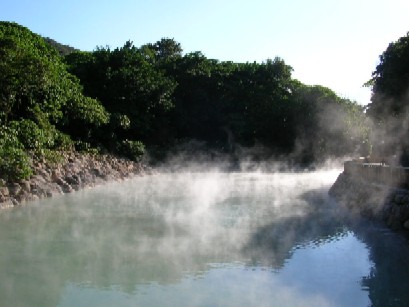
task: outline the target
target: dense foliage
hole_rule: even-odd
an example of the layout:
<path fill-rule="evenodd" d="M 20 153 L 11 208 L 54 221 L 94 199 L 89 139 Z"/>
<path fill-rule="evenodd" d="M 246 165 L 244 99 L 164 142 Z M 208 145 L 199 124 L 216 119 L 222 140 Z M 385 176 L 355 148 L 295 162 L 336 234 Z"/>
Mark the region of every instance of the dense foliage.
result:
<path fill-rule="evenodd" d="M 317 160 L 349 153 L 366 146 L 367 138 L 363 110 L 355 103 L 339 97 L 329 89 L 319 86 L 306 86 L 291 78 L 292 68 L 279 58 L 261 63 L 243 63 L 223 62 L 206 58 L 200 51 L 183 55 L 180 45 L 172 39 L 163 39 L 154 44 L 148 44 L 137 48 L 130 42 L 112 51 L 108 48 L 99 48 L 93 52 L 72 53 L 66 57 L 70 71 L 80 79 L 86 95 L 97 98 L 116 118 L 126 119 L 126 126 L 115 124 L 110 125 L 110 139 L 120 136 L 131 139 L 135 137 L 151 147 L 156 146 L 168 147 L 191 139 L 204 141 L 208 147 L 232 154 L 236 153 L 239 147 L 262 147 L 265 155 L 284 155 L 296 161 L 309 163 Z"/>
<path fill-rule="evenodd" d="M 2 130 L 0 137 L 0 177 L 10 180 L 20 179 L 30 175 L 28 151 L 40 154 L 45 151 L 75 146 L 79 149 L 95 148 L 137 160 L 145 153 L 145 146 L 153 153 L 163 152 L 194 139 L 204 144 L 204 148 L 234 156 L 238 155 L 245 148 L 263 148 L 258 158 L 284 156 L 298 163 L 309 163 L 354 152 L 367 143 L 367 131 L 363 110 L 354 102 L 339 97 L 330 89 L 319 86 L 307 86 L 292 78 L 292 68 L 279 58 L 269 59 L 262 63 L 244 63 L 222 62 L 208 58 L 200 52 L 183 54 L 180 44 L 168 38 L 138 47 L 128 41 L 120 48 L 99 47 L 94 52 L 82 52 L 41 37 L 14 23 L 0 22 L 0 123 Z"/>
<path fill-rule="evenodd" d="M 45 42 L 43 38 L 14 23 L 0 22 L 0 124 L 2 128 L 1 155 L 0 165 L 2 165 L 1 177 L 18 179 L 26 177 L 30 174 L 25 170 L 29 168 L 27 150 L 35 150 L 40 153 L 44 149 L 56 149 L 62 146 L 69 146 L 70 138 L 63 133 L 71 134 L 73 130 L 91 131 L 108 122 L 108 114 L 99 102 L 83 95 L 81 86 L 77 78 L 67 72 L 66 67 L 57 51 Z M 15 161 L 19 161 L 19 168 L 25 171 L 13 173 L 13 165 L 17 165 Z"/>
<path fill-rule="evenodd" d="M 61 56 L 64 56 L 69 54 L 73 52 L 80 51 L 68 45 L 66 45 L 59 43 L 51 38 L 45 37 L 44 40 L 50 45 L 56 49 Z"/>
<path fill-rule="evenodd" d="M 373 129 L 374 140 L 374 144 L 378 154 L 386 156 L 393 155 L 401 156 L 403 164 L 409 165 L 409 98 L 409 32 L 407 35 L 402 37 L 395 42 L 390 43 L 386 50 L 380 56 L 380 61 L 372 75 L 372 79 L 368 83 L 372 88 L 372 92 L 371 103 L 369 104 L 367 113 L 374 119 L 375 125 Z"/>
<path fill-rule="evenodd" d="M 368 83 L 373 86 L 373 93 L 372 102 L 369 107 L 369 111 L 374 117 L 381 118 L 384 116 L 398 116 L 402 113 L 405 112 L 409 105 L 409 31 L 406 36 L 402 37 L 397 41 L 390 44 L 380 57 L 380 61 L 372 75 L 372 79 Z"/>

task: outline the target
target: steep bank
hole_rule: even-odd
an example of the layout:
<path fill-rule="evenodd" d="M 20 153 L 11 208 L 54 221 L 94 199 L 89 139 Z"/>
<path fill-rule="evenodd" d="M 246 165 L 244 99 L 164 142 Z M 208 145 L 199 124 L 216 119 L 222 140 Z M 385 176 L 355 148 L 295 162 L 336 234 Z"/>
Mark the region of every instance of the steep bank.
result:
<path fill-rule="evenodd" d="M 409 235 L 409 190 L 369 181 L 353 174 L 350 174 L 344 170 L 339 176 L 334 184 L 328 193 L 337 200 L 342 205 L 352 212 L 371 219 L 382 221 L 393 230 L 402 231 Z"/>
<path fill-rule="evenodd" d="M 148 174 L 152 172 L 150 168 L 142 164 L 110 155 L 95 155 L 86 153 L 70 152 L 64 152 L 59 163 L 50 163 L 43 160 L 33 162 L 34 175 L 28 179 L 20 182 L 10 183 L 2 182 L 0 185 L 0 209 L 13 207 L 28 201 L 36 200 L 58 194 L 69 193 L 81 189 L 94 186 L 109 181 L 122 180 L 138 175 Z"/>

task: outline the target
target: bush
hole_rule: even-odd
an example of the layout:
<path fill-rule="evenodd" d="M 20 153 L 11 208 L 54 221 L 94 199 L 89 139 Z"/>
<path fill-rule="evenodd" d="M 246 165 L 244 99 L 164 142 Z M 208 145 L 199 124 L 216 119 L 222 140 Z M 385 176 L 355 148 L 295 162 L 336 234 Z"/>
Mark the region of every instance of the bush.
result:
<path fill-rule="evenodd" d="M 139 141 L 128 140 L 124 140 L 119 144 L 118 149 L 118 153 L 134 161 L 140 161 L 145 152 L 145 147 L 143 143 Z"/>
<path fill-rule="evenodd" d="M 17 132 L 14 130 L 2 125 L 0 133 L 0 177 L 5 180 L 10 181 L 19 181 L 27 178 L 32 175 L 32 170 L 30 164 L 30 158 L 24 150 L 24 146 L 20 143 L 17 137 Z"/>
<path fill-rule="evenodd" d="M 13 121 L 10 123 L 10 127 L 17 132 L 17 136 L 19 140 L 26 149 L 35 149 L 33 150 L 44 148 L 53 148 L 55 144 L 56 130 L 52 129 L 45 130 L 40 128 L 37 124 L 32 121 L 27 119 L 25 119 L 18 121 Z"/>
<path fill-rule="evenodd" d="M 18 181 L 29 178 L 32 174 L 32 170 L 30 164 L 30 160 L 25 151 L 19 148 L 13 147 L 8 147 L 0 146 L 0 174 L 1 178 L 7 181 Z"/>
<path fill-rule="evenodd" d="M 47 122 L 42 125 L 37 125 L 34 121 L 27 119 L 22 119 L 22 120 L 10 122 L 10 129 L 16 132 L 17 137 L 21 144 L 28 150 L 41 151 L 44 149 L 56 149 L 69 150 L 73 148 L 73 143 L 70 137 L 56 129 L 54 126 Z"/>
<path fill-rule="evenodd" d="M 39 159 L 47 161 L 47 163 L 52 164 L 50 165 L 55 165 L 64 161 L 64 157 L 61 151 L 46 149 L 43 149 L 36 151 L 33 157 L 34 160 Z"/>
<path fill-rule="evenodd" d="M 112 113 L 114 114 L 111 114 L 110 121 L 111 125 L 115 128 L 120 128 L 124 130 L 126 130 L 130 128 L 131 124 L 131 122 L 128 116 L 123 114 L 116 113 Z"/>
<path fill-rule="evenodd" d="M 74 143 L 70 137 L 70 136 L 61 132 L 57 130 L 56 131 L 55 140 L 55 144 L 54 144 L 56 149 L 65 150 L 73 150 L 74 148 Z"/>
<path fill-rule="evenodd" d="M 93 154 L 99 154 L 99 149 L 94 147 L 89 143 L 81 140 L 77 140 L 75 143 L 75 150 L 82 152 Z"/>

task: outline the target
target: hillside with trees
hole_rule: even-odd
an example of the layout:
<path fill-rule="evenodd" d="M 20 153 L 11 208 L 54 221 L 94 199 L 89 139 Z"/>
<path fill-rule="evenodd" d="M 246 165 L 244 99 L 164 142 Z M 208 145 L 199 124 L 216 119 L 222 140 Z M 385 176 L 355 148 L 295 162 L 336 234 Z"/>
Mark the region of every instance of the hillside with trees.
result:
<path fill-rule="evenodd" d="M 80 51 L 68 45 L 65 45 L 58 42 L 48 37 L 45 37 L 44 40 L 50 45 L 56 49 L 61 56 L 64 56 L 70 54 L 70 53 Z"/>
<path fill-rule="evenodd" d="M 110 113 L 126 122 L 126 126 L 111 126 L 110 135 L 117 137 L 136 138 L 151 148 L 156 147 L 167 148 L 192 139 L 204 142 L 206 147 L 231 154 L 239 147 L 262 147 L 268 156 L 286 156 L 300 162 L 308 163 L 334 156 L 343 156 L 365 146 L 367 139 L 363 109 L 354 102 L 339 97 L 330 89 L 320 86 L 307 86 L 291 77 L 292 68 L 279 58 L 269 59 L 262 63 L 243 63 L 223 62 L 206 58 L 200 51 L 183 55 L 181 45 L 172 39 L 163 39 L 153 44 L 147 44 L 138 48 L 128 41 L 122 47 L 112 50 L 100 47 L 93 52 L 72 53 L 65 58 L 71 73 L 78 77 L 84 87 L 85 94 L 99 100 Z"/>
<path fill-rule="evenodd" d="M 57 51 L 45 42 L 43 38 L 14 23 L 2 22 L 0 28 L 0 123 L 1 127 L 0 142 L 0 175 L 7 180 L 15 180 L 30 176 L 31 172 L 29 165 L 30 156 L 28 152 L 33 152 L 37 155 L 52 155 L 53 150 L 72 148 L 73 141 L 69 134 L 73 127 L 79 127 L 92 133 L 98 127 L 109 122 L 109 115 L 97 100 L 82 95 L 82 87 L 77 78 L 67 72 L 66 67 Z"/>
<path fill-rule="evenodd" d="M 34 155 L 52 159 L 62 150 L 82 150 L 111 153 L 138 161 L 146 151 L 156 159 L 165 157 L 169 151 L 193 140 L 201 144 L 201 150 L 237 157 L 246 148 L 262 148 L 261 153 L 252 158 L 260 159 L 279 157 L 301 164 L 310 164 L 334 157 L 365 151 L 368 147 L 368 131 L 363 108 L 352 101 L 339 97 L 330 89 L 320 86 L 307 86 L 291 77 L 292 68 L 279 58 L 269 59 L 262 63 L 245 63 L 223 62 L 208 58 L 200 52 L 183 53 L 181 45 L 172 39 L 164 38 L 157 42 L 136 47 L 129 41 L 119 48 L 97 48 L 91 52 L 75 51 L 59 52 L 50 41 L 15 23 L 0 22 L 0 176 L 6 180 L 18 180 L 30 176 L 30 160 Z"/>

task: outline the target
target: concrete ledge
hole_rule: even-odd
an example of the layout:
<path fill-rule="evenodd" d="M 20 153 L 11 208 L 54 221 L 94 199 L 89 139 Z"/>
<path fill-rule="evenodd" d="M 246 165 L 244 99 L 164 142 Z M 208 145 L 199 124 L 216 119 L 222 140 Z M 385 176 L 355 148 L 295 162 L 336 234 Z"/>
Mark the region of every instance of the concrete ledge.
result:
<path fill-rule="evenodd" d="M 392 166 L 381 163 L 364 163 L 357 161 L 348 161 L 344 163 L 344 170 L 345 174 L 353 177 L 362 179 L 368 182 L 373 183 L 383 184 L 388 186 L 400 188 L 409 188 L 409 168 L 407 167 Z"/>

